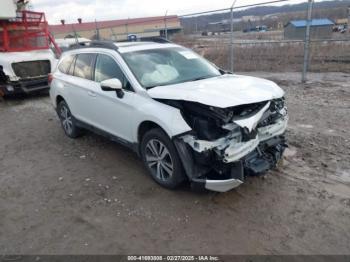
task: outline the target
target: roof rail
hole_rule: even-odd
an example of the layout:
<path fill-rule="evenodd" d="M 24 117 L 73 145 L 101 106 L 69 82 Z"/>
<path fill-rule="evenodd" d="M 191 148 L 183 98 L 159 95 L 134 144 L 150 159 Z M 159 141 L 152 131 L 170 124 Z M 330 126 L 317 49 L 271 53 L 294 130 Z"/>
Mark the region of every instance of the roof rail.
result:
<path fill-rule="evenodd" d="M 158 43 L 172 43 L 172 42 L 165 38 L 161 37 L 145 37 L 140 39 L 142 40 L 140 41 L 148 41 Z"/>
<path fill-rule="evenodd" d="M 94 47 L 101 48 L 111 49 L 117 51 L 118 51 L 118 48 L 113 41 L 108 41 L 92 40 L 94 41 L 89 41 L 81 42 L 74 44 L 70 46 L 71 49 L 88 48 Z"/>
<path fill-rule="evenodd" d="M 172 42 L 162 37 L 141 37 L 135 40 L 131 39 L 130 39 L 118 41 L 116 41 L 120 43 L 123 42 L 140 42 L 144 41 L 158 43 L 172 43 Z"/>
<path fill-rule="evenodd" d="M 113 50 L 118 51 L 118 46 L 114 43 L 118 43 L 118 42 L 103 40 L 105 41 L 97 40 L 93 40 L 91 41 L 84 41 L 76 43 L 73 44 L 69 46 L 69 49 L 79 49 L 95 47 L 100 48 L 104 48 Z M 158 43 L 172 43 L 172 42 L 164 38 L 160 37 L 143 37 L 145 38 L 140 38 L 136 41 L 128 40 L 119 41 L 119 43 L 122 42 L 137 42 L 144 41 Z"/>

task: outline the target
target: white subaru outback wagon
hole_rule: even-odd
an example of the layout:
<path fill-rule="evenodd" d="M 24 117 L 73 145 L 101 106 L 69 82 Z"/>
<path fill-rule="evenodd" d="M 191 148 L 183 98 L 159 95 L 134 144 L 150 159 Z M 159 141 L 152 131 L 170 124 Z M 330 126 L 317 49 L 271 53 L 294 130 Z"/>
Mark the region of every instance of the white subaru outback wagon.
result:
<path fill-rule="evenodd" d="M 268 80 L 228 73 L 218 68 L 191 50 L 169 42 L 127 42 L 123 43 L 101 42 L 93 42 L 64 53 L 50 79 L 51 83 L 50 95 L 64 131 L 68 137 L 75 138 L 83 134 L 85 128 L 128 146 L 140 156 L 153 179 L 162 186 L 169 188 L 176 188 L 185 180 L 190 181 L 193 186 L 215 191 L 224 192 L 234 188 L 243 183 L 246 176 L 263 174 L 276 166 L 286 147 L 285 132 L 288 120 L 287 110 L 284 103 L 284 93 L 279 86 Z"/>

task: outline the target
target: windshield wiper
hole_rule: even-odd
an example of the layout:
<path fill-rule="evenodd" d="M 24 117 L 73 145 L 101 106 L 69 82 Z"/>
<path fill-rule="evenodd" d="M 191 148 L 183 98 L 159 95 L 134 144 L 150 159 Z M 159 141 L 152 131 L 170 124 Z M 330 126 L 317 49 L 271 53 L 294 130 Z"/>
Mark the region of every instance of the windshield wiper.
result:
<path fill-rule="evenodd" d="M 170 84 L 157 84 L 159 85 L 155 85 L 147 87 L 146 86 L 146 90 L 151 89 L 157 87 L 169 85 Z"/>
<path fill-rule="evenodd" d="M 150 89 L 161 86 L 171 85 L 178 84 L 186 82 L 191 82 L 207 79 L 212 78 L 217 76 L 201 76 L 203 77 L 199 77 L 192 79 L 183 81 L 172 83 L 168 83 L 162 84 L 146 87 L 147 90 Z"/>
<path fill-rule="evenodd" d="M 202 80 L 212 78 L 216 76 L 201 76 L 203 77 L 198 77 L 190 80 L 184 81 L 187 82 L 192 82 Z"/>

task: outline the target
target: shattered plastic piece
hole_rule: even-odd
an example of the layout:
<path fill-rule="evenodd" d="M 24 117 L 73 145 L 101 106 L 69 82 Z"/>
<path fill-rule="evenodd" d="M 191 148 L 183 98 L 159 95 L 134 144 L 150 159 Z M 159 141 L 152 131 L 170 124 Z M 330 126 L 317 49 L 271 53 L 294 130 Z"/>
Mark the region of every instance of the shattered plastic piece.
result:
<path fill-rule="evenodd" d="M 247 118 L 238 119 L 234 120 L 234 123 L 244 128 L 247 128 L 249 131 L 250 132 L 257 127 L 258 124 L 260 120 L 265 112 L 269 107 L 270 106 L 270 102 L 266 104 L 259 112 L 252 116 Z"/>

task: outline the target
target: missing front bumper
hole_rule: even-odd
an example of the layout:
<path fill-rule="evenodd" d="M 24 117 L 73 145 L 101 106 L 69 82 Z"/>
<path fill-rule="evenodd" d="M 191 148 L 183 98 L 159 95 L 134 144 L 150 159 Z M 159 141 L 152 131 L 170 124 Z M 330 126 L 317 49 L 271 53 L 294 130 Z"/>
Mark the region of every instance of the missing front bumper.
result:
<path fill-rule="evenodd" d="M 276 167 L 276 166 L 282 157 L 285 149 L 287 147 L 285 137 L 280 135 L 259 143 L 252 151 L 238 159 L 234 162 L 226 163 L 222 161 L 214 160 L 208 155 L 205 160 L 198 164 L 198 160 L 194 157 L 192 152 L 188 145 L 187 145 L 178 141 L 174 142 L 177 147 L 185 170 L 192 184 L 192 187 L 210 190 L 220 192 L 225 192 L 240 186 L 244 181 L 246 176 L 259 176 Z"/>

